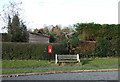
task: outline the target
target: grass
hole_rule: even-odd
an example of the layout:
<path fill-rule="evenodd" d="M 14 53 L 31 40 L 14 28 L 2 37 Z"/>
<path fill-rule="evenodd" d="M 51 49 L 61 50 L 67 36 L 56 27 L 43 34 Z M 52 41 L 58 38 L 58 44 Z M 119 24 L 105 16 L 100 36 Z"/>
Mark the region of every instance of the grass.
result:
<path fill-rule="evenodd" d="M 65 71 L 78 70 L 91 70 L 104 69 L 118 69 L 117 65 L 116 67 L 98 67 L 97 69 L 97 67 L 83 68 L 69 68 L 55 69 L 39 69 L 25 70 L 2 70 L 2 74 L 11 74 L 22 73 L 26 73 L 39 72 L 44 72 L 57 71 Z"/>
<path fill-rule="evenodd" d="M 25 68 L 40 67 L 56 67 L 61 66 L 59 67 L 68 66 L 80 66 L 82 63 L 82 66 L 87 66 L 102 65 L 117 65 L 118 63 L 118 58 L 91 58 L 87 59 L 83 58 L 85 59 L 81 59 L 81 64 L 79 63 L 63 63 L 55 64 L 55 62 L 53 61 L 49 61 L 51 62 L 44 60 L 38 60 L 40 61 L 34 60 L 3 60 L 2 63 L 2 68 Z M 2 73 L 5 74 L 24 73 L 38 72 L 42 72 L 57 71 L 63 71 L 78 70 L 85 70 L 90 69 L 88 70 L 95 69 L 112 69 L 117 68 L 115 69 L 119 68 L 116 66 L 114 67 L 93 67 L 87 68 L 89 67 L 85 68 L 62 68 L 58 69 L 60 68 L 54 69 L 40 69 L 24 70 L 2 70 Z"/>
<path fill-rule="evenodd" d="M 93 59 L 85 59 L 81 60 L 82 64 L 83 65 L 87 66 L 96 65 L 113 65 L 118 64 L 118 58 L 97 58 Z"/>
<path fill-rule="evenodd" d="M 2 63 L 2 67 L 5 68 L 24 68 L 28 67 L 26 68 L 33 67 L 49 67 L 58 66 L 56 64 L 52 63 L 48 62 L 50 61 L 41 60 L 37 61 L 38 60 L 3 60 Z"/>
<path fill-rule="evenodd" d="M 49 67 L 64 66 L 80 66 L 82 63 L 83 66 L 87 66 L 100 65 L 114 65 L 118 64 L 118 58 L 97 58 L 93 59 L 94 58 L 90 59 L 81 59 L 81 64 L 79 63 L 63 63 L 55 64 L 55 62 L 53 61 L 50 62 L 45 60 L 38 60 L 40 61 L 34 60 L 3 60 L 2 63 L 2 68 L 24 68 L 39 67 Z"/>

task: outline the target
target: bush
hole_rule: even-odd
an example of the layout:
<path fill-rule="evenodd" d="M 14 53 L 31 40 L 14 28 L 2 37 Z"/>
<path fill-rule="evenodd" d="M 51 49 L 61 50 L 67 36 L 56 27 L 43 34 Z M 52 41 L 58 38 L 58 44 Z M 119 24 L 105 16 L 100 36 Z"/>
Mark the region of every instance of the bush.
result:
<path fill-rule="evenodd" d="M 99 38 L 98 40 L 97 38 L 97 47 L 94 53 L 97 57 L 106 57 L 115 56 L 113 57 L 117 56 L 117 51 L 118 53 L 117 46 L 117 39 L 109 40 L 103 38 Z"/>
<path fill-rule="evenodd" d="M 98 40 L 94 43 L 95 42 L 90 42 L 86 43 L 88 42 L 86 41 L 82 43 L 80 43 L 80 45 L 76 48 L 75 53 L 80 54 L 81 59 L 83 56 L 84 58 L 89 57 L 87 58 L 92 57 L 118 57 L 120 53 L 120 39 L 115 39 L 109 40 L 102 38 L 101 38 L 97 39 Z"/>
<path fill-rule="evenodd" d="M 48 59 L 49 55 L 50 55 L 51 59 L 54 59 L 55 58 L 55 54 L 64 54 L 66 52 L 65 47 L 63 44 L 40 44 L 26 43 L 14 43 L 8 42 L 10 43 L 2 43 L 2 59 L 13 60 L 13 59 L 17 59 L 21 60 L 24 59 L 26 60 L 31 59 L 40 60 L 44 60 Z M 47 47 L 48 45 L 52 45 L 53 47 L 53 53 L 51 54 L 48 54 L 48 50 Z"/>
<path fill-rule="evenodd" d="M 96 48 L 96 42 L 94 41 L 95 42 L 91 41 L 81 41 L 81 42 L 77 48 L 76 46 L 75 52 L 76 54 L 80 54 L 80 57 L 91 57 L 95 55 L 93 53 Z"/>
<path fill-rule="evenodd" d="M 111 50 L 115 53 L 115 56 L 119 56 L 120 54 L 120 39 L 118 38 L 119 39 L 115 39 L 111 40 L 112 46 Z"/>
<path fill-rule="evenodd" d="M 97 44 L 96 55 L 99 57 L 107 57 L 108 53 L 108 41 L 107 40 L 103 38 L 99 38 L 98 40 L 97 38 Z"/>

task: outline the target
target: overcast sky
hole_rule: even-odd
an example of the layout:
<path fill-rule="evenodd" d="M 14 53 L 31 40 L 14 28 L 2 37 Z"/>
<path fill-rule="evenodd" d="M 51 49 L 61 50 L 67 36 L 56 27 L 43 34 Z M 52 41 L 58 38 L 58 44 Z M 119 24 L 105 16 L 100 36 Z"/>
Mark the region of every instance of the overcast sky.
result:
<path fill-rule="evenodd" d="M 101 24 L 117 24 L 118 22 L 118 4 L 119 0 L 13 0 L 16 1 L 22 1 L 23 4 L 21 6 L 24 10 L 22 12 L 21 18 L 25 21 L 28 28 L 29 29 L 41 28 L 45 25 L 43 24 L 50 25 L 57 25 L 59 24 L 63 26 L 63 27 L 65 26 L 72 25 L 79 22 L 80 23 L 86 23 L 93 22 Z M 2 13 L 3 7 L 4 4 L 8 4 L 10 0 L 0 0 L 0 13 Z M 0 22 L 0 26 L 1 28 L 4 24 L 1 19 Z M 0 32 L 5 32 L 5 31 L 0 28 Z"/>

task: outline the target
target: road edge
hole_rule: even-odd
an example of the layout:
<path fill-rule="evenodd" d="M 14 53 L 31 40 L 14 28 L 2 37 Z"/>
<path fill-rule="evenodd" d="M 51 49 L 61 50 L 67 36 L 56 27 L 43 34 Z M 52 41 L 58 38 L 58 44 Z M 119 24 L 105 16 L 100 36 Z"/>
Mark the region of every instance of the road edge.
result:
<path fill-rule="evenodd" d="M 47 72 L 43 72 L 31 73 L 27 73 L 13 74 L 8 74 L 0 75 L 0 77 L 13 77 L 24 76 L 37 75 L 43 75 L 52 74 L 56 74 L 69 73 L 75 73 L 88 72 L 103 72 L 116 71 L 120 71 L 120 69 L 99 69 L 97 70 L 79 70 L 65 71 L 55 71 Z"/>

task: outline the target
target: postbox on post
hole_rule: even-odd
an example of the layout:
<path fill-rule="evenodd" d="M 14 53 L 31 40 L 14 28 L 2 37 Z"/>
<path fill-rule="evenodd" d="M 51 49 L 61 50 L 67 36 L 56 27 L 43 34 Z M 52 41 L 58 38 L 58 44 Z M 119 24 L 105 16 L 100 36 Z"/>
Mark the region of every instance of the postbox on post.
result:
<path fill-rule="evenodd" d="M 48 53 L 52 53 L 52 46 L 50 44 L 48 47 Z"/>
<path fill-rule="evenodd" d="M 52 50 L 52 45 L 49 45 L 48 48 L 48 54 L 49 52 L 48 56 L 49 62 L 51 60 L 51 56 Z"/>

